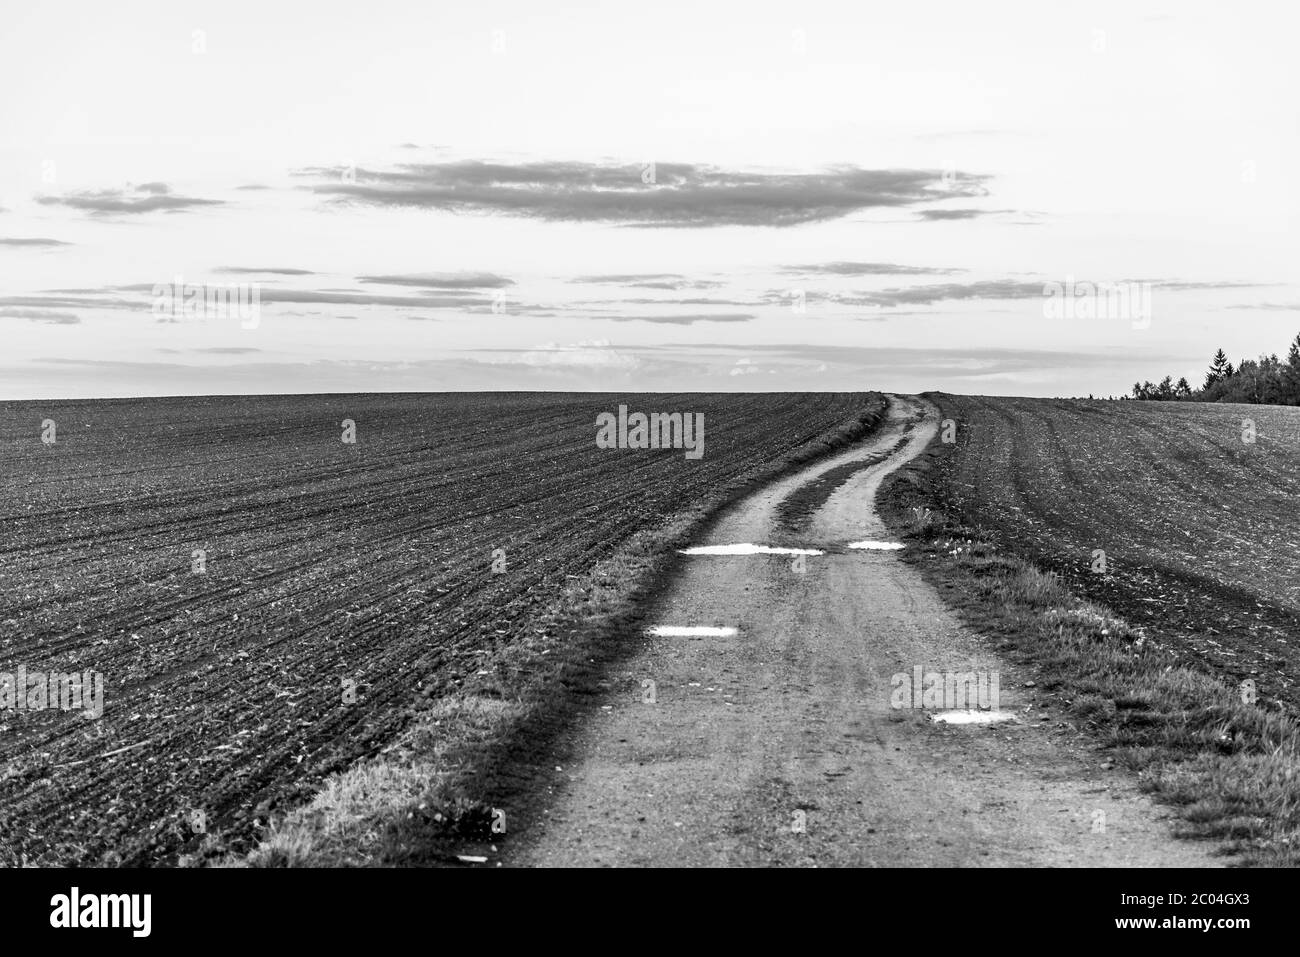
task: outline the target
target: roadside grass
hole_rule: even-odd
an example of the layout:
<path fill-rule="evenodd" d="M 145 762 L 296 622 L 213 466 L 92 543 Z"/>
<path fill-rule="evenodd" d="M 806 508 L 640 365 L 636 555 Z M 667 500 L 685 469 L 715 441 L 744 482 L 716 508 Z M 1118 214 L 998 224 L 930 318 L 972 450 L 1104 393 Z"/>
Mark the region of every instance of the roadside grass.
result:
<path fill-rule="evenodd" d="M 967 525 L 943 494 L 943 476 L 953 450 L 936 443 L 885 481 L 879 502 L 883 516 L 905 542 L 902 558 L 917 566 L 971 627 L 1001 639 L 1000 648 L 1036 666 L 1040 690 L 1059 696 L 1077 725 L 1091 733 L 1119 764 L 1137 772 L 1140 786 L 1158 801 L 1173 806 L 1184 823 L 1177 836 L 1221 841 L 1222 850 L 1242 866 L 1295 866 L 1300 864 L 1300 727 L 1293 719 L 1205 669 L 1175 658 L 1169 650 L 1103 607 L 1078 598 L 1052 574 L 993 546 L 979 528 Z"/>
<path fill-rule="evenodd" d="M 644 641 L 640 607 L 669 576 L 679 548 L 686 547 L 723 508 L 774 478 L 865 438 L 877 429 L 888 411 L 885 397 L 873 394 L 871 405 L 859 415 L 757 471 L 716 490 L 712 496 L 686 506 L 661 527 L 638 531 L 618 553 L 570 579 L 569 587 L 533 623 L 531 637 L 494 650 L 476 677 L 453 695 L 418 702 L 408 727 L 383 752 L 331 777 L 309 803 L 269 822 L 261 843 L 247 854 L 229 854 L 218 836 L 210 835 L 199 852 L 181 859 L 182 866 L 259 867 L 416 866 L 492 863 L 511 833 L 512 820 L 534 818 L 555 780 L 552 755 L 565 747 L 564 734 L 597 695 L 611 688 L 613 666 L 632 655 Z"/>

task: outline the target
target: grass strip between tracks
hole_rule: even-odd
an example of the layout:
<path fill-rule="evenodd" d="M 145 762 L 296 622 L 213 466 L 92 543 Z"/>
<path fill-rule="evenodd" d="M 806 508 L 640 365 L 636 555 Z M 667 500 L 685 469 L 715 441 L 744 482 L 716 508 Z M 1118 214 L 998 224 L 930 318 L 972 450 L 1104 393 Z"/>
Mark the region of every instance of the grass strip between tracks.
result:
<path fill-rule="evenodd" d="M 261 844 L 246 855 L 227 854 L 216 836 L 182 865 L 289 867 L 457 865 L 469 858 L 495 864 L 517 821 L 538 815 L 547 788 L 558 779 L 553 757 L 573 719 L 590 705 L 592 696 L 607 690 L 610 668 L 639 648 L 644 625 L 637 611 L 667 578 L 677 549 L 689 545 L 721 509 L 765 483 L 871 435 L 885 418 L 886 401 L 877 396 L 869 407 L 834 430 L 718 490 L 709 499 L 687 504 L 664 527 L 639 531 L 618 554 L 575 576 L 558 602 L 533 624 L 531 637 L 498 650 L 476 678 L 453 695 L 427 701 L 396 740 L 381 753 L 331 777 L 309 803 L 270 823 Z"/>
<path fill-rule="evenodd" d="M 1295 866 L 1300 863 L 1300 728 L 1294 719 L 1262 701 L 1249 703 L 1243 689 L 1206 669 L 1187 663 L 1103 606 L 1080 599 L 1051 573 L 994 546 L 981 528 L 966 524 L 946 489 L 956 451 L 936 439 L 920 456 L 887 478 L 877 507 L 906 544 L 902 558 L 917 567 L 970 627 L 999 641 L 998 651 L 1036 666 L 1040 690 L 1059 696 L 1078 727 L 1090 733 L 1121 765 L 1137 773 L 1140 786 L 1160 802 L 1173 806 L 1183 823 L 1177 836 L 1219 840 L 1234 864 L 1246 866 Z"/>

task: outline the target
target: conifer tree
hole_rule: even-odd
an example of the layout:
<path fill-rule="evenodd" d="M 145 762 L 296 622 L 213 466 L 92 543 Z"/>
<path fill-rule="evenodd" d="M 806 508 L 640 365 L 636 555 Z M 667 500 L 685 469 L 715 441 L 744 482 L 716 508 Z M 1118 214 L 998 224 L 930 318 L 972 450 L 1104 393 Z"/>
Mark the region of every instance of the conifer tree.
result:
<path fill-rule="evenodd" d="M 1231 367 L 1221 347 L 1213 358 L 1211 366 L 1207 374 L 1204 386 L 1207 389 L 1224 379 L 1228 375 L 1232 374 Z"/>

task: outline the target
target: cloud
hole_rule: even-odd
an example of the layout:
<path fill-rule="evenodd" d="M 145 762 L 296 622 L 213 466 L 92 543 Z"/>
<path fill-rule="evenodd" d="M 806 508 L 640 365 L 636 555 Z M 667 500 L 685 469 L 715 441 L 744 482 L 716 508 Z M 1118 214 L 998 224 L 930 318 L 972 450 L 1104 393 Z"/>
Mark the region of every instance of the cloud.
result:
<path fill-rule="evenodd" d="M 488 290 L 513 281 L 490 274 L 360 276 L 363 282 L 388 283 L 413 287 L 410 295 L 392 295 L 360 289 L 291 289 L 272 285 L 258 287 L 261 304 L 321 304 L 429 309 L 485 309 L 494 302 Z M 942 283 L 860 292 L 806 290 L 804 300 L 846 306 L 887 308 L 911 305 L 928 305 L 939 301 L 1028 299 L 1043 297 L 1043 281 L 992 280 L 966 283 Z M 559 313 L 620 322 L 644 322 L 672 325 L 687 325 L 699 322 L 738 323 L 756 318 L 752 312 L 683 313 L 674 314 L 657 311 L 648 315 L 610 311 L 621 306 L 649 306 L 662 310 L 677 306 L 738 306 L 789 305 L 790 290 L 770 290 L 760 302 L 702 297 L 687 297 L 670 299 L 642 297 L 572 303 L 548 308 L 559 309 Z M 59 295 L 0 296 L 0 306 L 33 307 L 147 309 L 149 303 L 115 298 L 120 293 L 152 294 L 155 285 L 142 283 L 97 290 L 65 290 Z M 531 313 L 535 308 L 515 301 L 507 309 L 512 314 Z M 91 295 L 69 295 L 83 292 Z"/>
<path fill-rule="evenodd" d="M 671 306 L 681 305 L 710 306 L 734 306 L 757 307 L 765 304 L 761 302 L 742 300 L 721 299 L 706 297 L 692 297 L 688 298 L 667 299 L 661 298 L 630 298 L 615 300 L 587 300 L 587 304 L 600 304 L 607 305 L 613 303 L 640 305 Z"/>
<path fill-rule="evenodd" d="M 48 308 L 90 308 L 135 309 L 140 307 L 139 302 L 130 302 L 121 299 L 96 296 L 37 295 L 17 295 L 13 296 L 0 296 L 0 306 Z"/>
<path fill-rule="evenodd" d="M 751 321 L 756 317 L 752 314 L 740 313 L 731 314 L 700 314 L 639 316 L 635 315 L 615 315 L 592 317 L 607 319 L 618 322 L 646 322 L 659 324 L 682 325 L 688 325 L 698 322 L 734 323 Z"/>
<path fill-rule="evenodd" d="M 724 284 L 719 281 L 711 280 L 692 280 L 678 274 L 617 274 L 607 275 L 575 277 L 569 282 L 578 283 L 590 283 L 613 284 L 631 287 L 677 291 L 685 289 L 703 289 L 716 288 Z"/>
<path fill-rule="evenodd" d="M 134 192 L 113 189 L 74 192 L 55 196 L 36 196 L 37 202 L 44 205 L 61 205 L 97 216 L 119 214 L 139 214 L 159 211 L 176 212 L 202 206 L 221 205 L 225 201 L 174 195 L 164 183 L 149 183 L 135 188 Z"/>
<path fill-rule="evenodd" d="M 971 220 L 986 216 L 1021 216 L 1025 219 L 1003 219 L 1002 222 L 1025 226 L 1043 225 L 1046 219 L 1046 214 L 1032 211 L 1022 211 L 1006 209 L 982 209 L 965 208 L 961 209 L 937 209 L 919 210 L 918 215 L 925 221 L 956 221 Z"/>
<path fill-rule="evenodd" d="M 269 288 L 260 290 L 260 298 L 262 303 L 335 304 L 429 308 L 463 308 L 492 305 L 490 299 L 474 296 L 428 295 L 400 296 L 377 295 L 364 292 L 355 293 L 300 290 L 283 290 Z"/>
<path fill-rule="evenodd" d="M 9 237 L 7 238 L 0 238 L 0 246 L 25 247 L 54 247 L 72 245 L 69 243 L 47 238 L 19 238 Z"/>
<path fill-rule="evenodd" d="M 270 286 L 258 288 L 259 303 L 337 304 L 426 308 L 458 308 L 491 305 L 491 299 L 480 296 L 458 295 L 437 292 L 408 296 L 396 296 L 375 294 L 362 290 L 297 290 Z M 154 286 L 150 284 L 133 284 L 113 288 L 120 291 L 152 293 Z M 170 290 L 170 283 L 159 283 Z"/>
<path fill-rule="evenodd" d="M 356 169 L 356 182 L 339 182 L 338 171 L 319 168 L 300 171 L 300 175 L 330 178 L 312 187 L 318 194 L 377 205 L 416 207 L 466 213 L 492 213 L 550 220 L 600 222 L 646 227 L 789 226 L 838 218 L 865 208 L 911 206 L 935 200 L 986 195 L 985 177 L 959 173 L 945 181 L 941 170 L 868 170 L 845 165 L 813 173 L 762 173 L 733 171 L 689 164 L 657 163 L 652 182 L 643 179 L 651 170 L 639 165 L 599 165 L 577 162 L 540 162 L 515 165 L 466 161 L 430 164 L 402 164 L 387 170 Z"/>
<path fill-rule="evenodd" d="M 207 354 L 222 355 L 242 355 L 262 352 L 263 350 L 253 347 L 204 347 L 191 349 L 192 352 Z"/>
<path fill-rule="evenodd" d="M 356 292 L 342 292 L 299 290 L 286 290 L 268 288 L 260 290 L 260 298 L 263 303 L 320 303 L 383 306 L 408 306 L 422 308 L 460 308 L 491 305 L 491 300 L 480 296 L 427 294 L 411 296 L 399 296 L 377 295 L 362 291 Z"/>
<path fill-rule="evenodd" d="M 80 324 L 80 318 L 75 314 L 46 309 L 0 308 L 0 318 L 24 318 L 32 321 L 63 325 Z"/>
<path fill-rule="evenodd" d="M 642 351 L 658 351 L 685 355 L 706 362 L 711 351 L 718 358 L 728 359 L 739 354 L 762 353 L 766 364 L 784 361 L 896 373 L 914 374 L 923 380 L 932 381 L 940 377 L 974 380 L 1016 372 L 1032 372 L 1054 369 L 1112 369 L 1119 358 L 1115 352 L 1056 351 L 1041 349 L 1019 349 L 1010 347 L 960 348 L 820 345 L 801 343 L 753 344 L 699 343 L 674 343 L 642 347 Z M 744 368 L 754 365 L 749 355 L 743 355 L 731 368 Z"/>
<path fill-rule="evenodd" d="M 901 288 L 844 296 L 829 294 L 823 297 L 847 305 L 878 305 L 884 307 L 903 305 L 930 304 L 937 301 L 1030 299 L 1044 297 L 1044 281 L 991 280 L 967 283 L 949 283 Z M 1251 283 L 1213 282 L 1151 281 L 1150 286 L 1174 291 L 1200 289 L 1231 288 L 1256 285 Z M 1141 282 L 1134 280 L 1122 280 L 1114 284 L 1119 285 Z M 1096 285 L 1101 285 L 1104 280 L 1095 280 Z M 809 299 L 815 298 L 813 293 L 807 293 Z M 773 293 L 779 295 L 788 297 L 788 293 Z M 1084 281 L 1075 277 L 1074 282 L 1079 283 Z"/>
<path fill-rule="evenodd" d="M 631 283 L 627 286 L 640 288 L 673 291 L 679 291 L 685 289 L 703 289 L 716 288 L 722 284 L 720 282 L 703 280 L 687 280 L 685 281 L 658 281 Z"/>
<path fill-rule="evenodd" d="M 919 215 L 924 219 L 930 221 L 964 220 L 972 219 L 995 212 L 975 209 L 933 209 L 919 211 Z"/>
<path fill-rule="evenodd" d="M 221 267 L 213 271 L 220 274 L 266 274 L 300 276 L 305 275 L 315 275 L 312 271 L 304 269 L 283 267 L 279 268 Z"/>
<path fill-rule="evenodd" d="M 406 296 L 388 295 L 361 290 L 302 290 L 258 285 L 258 301 L 262 304 L 321 304 L 429 309 L 484 308 L 492 306 L 492 299 L 485 295 L 462 294 L 455 290 L 433 290 Z M 149 311 L 152 307 L 155 283 L 137 283 L 101 289 L 52 290 L 44 294 L 0 296 L 0 307 L 71 308 L 96 308 Z M 172 287 L 169 280 L 156 284 L 164 287 L 170 297 Z M 131 298 L 122 298 L 119 294 L 131 294 Z"/>
<path fill-rule="evenodd" d="M 1154 280 L 1124 280 L 1125 283 L 1145 283 L 1154 287 L 1178 291 L 1244 288 L 1256 288 L 1277 285 L 1276 283 L 1261 283 L 1245 281 L 1194 281 Z"/>
<path fill-rule="evenodd" d="M 492 349 L 471 350 L 482 355 L 476 360 L 490 364 L 512 364 L 536 367 L 575 367 L 601 369 L 633 369 L 640 363 L 636 358 L 619 352 L 612 348 L 609 340 L 585 340 L 576 343 L 563 345 L 548 342 L 528 350 Z"/>
<path fill-rule="evenodd" d="M 268 190 L 272 187 L 262 184 L 246 184 L 236 187 L 236 189 L 242 191 L 257 191 Z"/>
<path fill-rule="evenodd" d="M 680 280 L 685 278 L 679 274 L 671 274 L 660 273 L 656 274 L 612 274 L 579 276 L 568 280 L 573 283 L 627 284 L 647 281 L 666 280 Z"/>
<path fill-rule="evenodd" d="M 1277 303 L 1267 302 L 1265 303 L 1241 304 L 1232 305 L 1227 307 L 1233 309 L 1252 309 L 1276 311 L 1300 311 L 1300 302 L 1294 303 Z"/>
<path fill-rule="evenodd" d="M 488 273 L 437 273 L 429 274 L 362 276 L 357 278 L 364 283 L 410 286 L 431 289 L 448 289 L 448 290 L 501 288 L 515 284 L 512 279 Z"/>
<path fill-rule="evenodd" d="M 811 291 L 805 293 L 806 300 L 833 302 L 841 305 L 890 307 L 900 305 L 929 304 L 940 301 L 967 300 L 1006 300 L 1044 297 L 1044 283 L 1007 280 L 994 280 L 966 283 L 947 283 L 889 289 L 877 292 L 854 294 L 826 293 Z M 773 291 L 768 297 L 789 300 L 789 291 Z"/>
<path fill-rule="evenodd" d="M 790 273 L 805 273 L 843 276 L 953 274 L 965 270 L 931 267 L 910 266 L 886 263 L 852 262 L 841 261 L 797 266 L 785 266 L 784 271 Z"/>

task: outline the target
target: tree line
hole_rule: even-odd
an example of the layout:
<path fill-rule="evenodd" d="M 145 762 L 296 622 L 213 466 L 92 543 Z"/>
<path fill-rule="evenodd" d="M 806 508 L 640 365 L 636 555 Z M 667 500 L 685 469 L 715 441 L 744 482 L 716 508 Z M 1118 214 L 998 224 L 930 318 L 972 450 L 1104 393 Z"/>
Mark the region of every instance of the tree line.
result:
<path fill-rule="evenodd" d="M 1262 355 L 1257 359 L 1243 359 L 1234 367 L 1221 348 L 1216 352 L 1200 388 L 1194 390 L 1184 376 L 1175 381 L 1168 374 L 1158 384 L 1149 381 L 1133 384 L 1132 399 L 1171 400 L 1286 405 L 1300 405 L 1300 334 L 1291 342 L 1286 360 L 1280 360 L 1277 354 Z"/>

